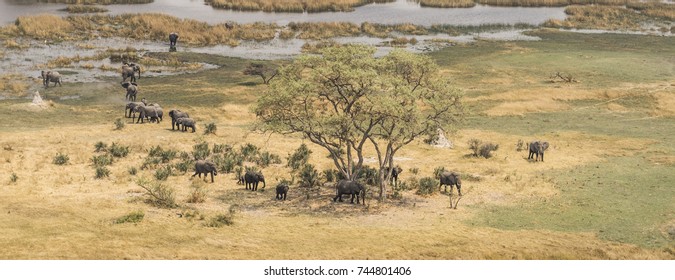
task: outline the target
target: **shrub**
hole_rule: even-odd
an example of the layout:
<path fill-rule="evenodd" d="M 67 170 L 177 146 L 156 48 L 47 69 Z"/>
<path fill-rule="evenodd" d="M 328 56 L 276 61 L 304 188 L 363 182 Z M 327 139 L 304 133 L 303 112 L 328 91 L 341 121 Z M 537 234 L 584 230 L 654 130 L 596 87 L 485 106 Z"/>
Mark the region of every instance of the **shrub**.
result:
<path fill-rule="evenodd" d="M 204 142 L 200 143 L 193 146 L 193 150 L 192 154 L 194 158 L 195 159 L 199 160 L 203 160 L 207 158 L 210 154 L 210 150 L 208 146 L 208 143 Z"/>
<path fill-rule="evenodd" d="M 473 138 L 468 141 L 469 149 L 472 150 L 473 154 L 471 154 L 475 157 L 478 157 L 479 153 L 480 146 L 482 143 L 482 141 L 478 139 L 474 138 Z"/>
<path fill-rule="evenodd" d="M 163 181 L 167 179 L 171 174 L 172 172 L 170 164 L 165 166 L 160 168 L 156 170 L 154 175 L 157 180 Z"/>
<path fill-rule="evenodd" d="M 207 227 L 221 227 L 225 225 L 229 226 L 234 224 L 234 220 L 235 210 L 236 205 L 232 205 L 229 209 L 227 214 L 219 214 L 214 217 L 208 222 L 206 224 Z"/>
<path fill-rule="evenodd" d="M 193 180 L 192 183 L 192 190 L 189 195 L 187 201 L 189 203 L 203 203 L 205 200 L 207 195 L 206 190 L 203 186 L 203 181 L 199 180 Z"/>
<path fill-rule="evenodd" d="M 95 144 L 95 152 L 103 152 L 107 151 L 107 144 L 104 143 L 100 141 Z"/>
<path fill-rule="evenodd" d="M 262 167 L 266 167 L 270 165 L 271 164 L 280 164 L 281 160 L 279 156 L 266 151 L 266 152 L 261 153 L 259 157 L 256 161 L 256 163 Z"/>
<path fill-rule="evenodd" d="M 205 130 L 204 134 L 206 135 L 210 134 L 214 134 L 215 136 L 217 129 L 217 127 L 215 123 L 209 123 L 205 125 Z"/>
<path fill-rule="evenodd" d="M 149 183 L 151 182 L 143 179 L 139 179 L 135 182 L 146 191 L 145 195 L 149 196 L 147 202 L 157 207 L 164 208 L 174 208 L 178 206 L 175 202 L 174 190 L 171 188 L 158 182 Z"/>
<path fill-rule="evenodd" d="M 177 153 L 177 151 L 173 150 L 166 150 L 159 153 L 159 158 L 160 158 L 162 163 L 167 163 L 174 159 L 176 157 Z"/>
<path fill-rule="evenodd" d="M 299 175 L 300 179 L 299 183 L 301 187 L 306 187 L 310 188 L 319 185 L 319 175 L 317 171 L 312 164 L 305 164 L 300 171 Z"/>
<path fill-rule="evenodd" d="M 123 146 L 113 142 L 111 146 L 110 147 L 109 151 L 112 156 L 120 158 L 122 157 L 126 157 L 128 155 L 129 151 L 129 146 Z"/>
<path fill-rule="evenodd" d="M 67 164 L 69 160 L 69 156 L 65 154 L 60 153 L 56 153 L 58 154 L 53 158 L 53 164 L 59 165 L 63 165 Z"/>
<path fill-rule="evenodd" d="M 295 150 L 293 154 L 289 154 L 287 161 L 287 167 L 288 167 L 295 172 L 297 171 L 307 163 L 312 152 L 312 151 L 308 149 L 307 145 L 303 143 Z"/>
<path fill-rule="evenodd" d="M 10 176 L 10 182 L 14 183 L 17 182 L 18 178 L 17 174 L 13 172 Z"/>
<path fill-rule="evenodd" d="M 325 169 L 327 170 L 323 170 L 323 175 L 326 181 L 328 182 L 332 182 L 337 181 L 337 174 L 335 174 L 339 171 L 332 169 Z"/>
<path fill-rule="evenodd" d="M 104 155 L 93 156 L 91 160 L 92 160 L 93 165 L 99 167 L 110 165 L 114 162 L 113 161 L 112 157 L 106 154 Z"/>
<path fill-rule="evenodd" d="M 496 144 L 490 143 L 486 143 L 481 145 L 479 150 L 479 154 L 481 157 L 488 158 L 492 157 L 492 151 L 496 151 L 497 150 L 499 146 Z"/>
<path fill-rule="evenodd" d="M 233 148 L 229 145 L 225 144 L 214 144 L 212 150 L 214 154 L 226 152 L 230 152 L 232 149 Z"/>
<path fill-rule="evenodd" d="M 156 147 L 151 147 L 149 151 L 148 155 L 152 157 L 156 157 L 160 155 L 163 151 L 164 150 L 160 147 L 162 146 L 157 145 Z"/>
<path fill-rule="evenodd" d="M 410 167 L 409 172 L 414 175 L 418 175 L 419 173 L 419 168 L 411 168 Z"/>
<path fill-rule="evenodd" d="M 521 139 L 520 138 L 517 142 L 516 147 L 516 151 L 521 151 L 525 149 L 525 144 L 523 140 Z"/>
<path fill-rule="evenodd" d="M 136 175 L 137 173 L 137 168 L 135 167 L 130 167 L 128 170 L 129 174 L 132 175 Z"/>
<path fill-rule="evenodd" d="M 246 143 L 245 145 L 241 146 L 241 153 L 245 161 L 255 161 L 255 159 L 259 152 L 259 148 L 256 146 L 250 143 Z"/>
<path fill-rule="evenodd" d="M 116 219 L 113 224 L 132 223 L 137 223 L 142 221 L 144 217 L 144 212 L 141 210 L 137 210 L 139 211 L 134 211 L 128 214 Z"/>
<path fill-rule="evenodd" d="M 424 195 L 424 196 L 433 194 L 436 188 L 437 184 L 436 185 L 436 180 L 430 177 L 425 177 L 419 180 L 419 187 L 417 192 L 415 192 L 419 195 Z"/>
<path fill-rule="evenodd" d="M 434 170 L 434 178 L 440 178 L 440 175 L 445 171 L 445 167 L 436 167 Z"/>
<path fill-rule="evenodd" d="M 357 175 L 359 175 L 357 177 L 360 181 L 365 183 L 366 184 L 374 186 L 379 184 L 378 170 L 372 167 L 363 165 L 360 170 Z M 341 178 L 339 179 L 343 179 L 345 178 Z"/>
<path fill-rule="evenodd" d="M 110 170 L 104 166 L 98 166 L 96 169 L 95 174 L 96 172 L 95 177 L 96 179 L 100 179 L 105 177 L 109 177 L 110 173 Z"/>
<path fill-rule="evenodd" d="M 115 125 L 115 130 L 122 130 L 124 128 L 125 124 L 120 118 L 117 118 L 114 123 Z"/>

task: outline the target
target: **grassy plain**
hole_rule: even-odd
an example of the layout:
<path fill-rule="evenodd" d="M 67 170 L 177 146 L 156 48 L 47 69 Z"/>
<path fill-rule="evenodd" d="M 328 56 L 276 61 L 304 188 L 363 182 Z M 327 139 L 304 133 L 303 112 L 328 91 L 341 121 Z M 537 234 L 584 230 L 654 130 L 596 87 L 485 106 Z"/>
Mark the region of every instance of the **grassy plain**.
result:
<path fill-rule="evenodd" d="M 233 174 L 218 174 L 213 184 L 190 178 L 191 173 L 177 173 L 161 183 L 175 190 L 177 208 L 159 208 L 146 203 L 147 197 L 135 181 L 139 178 L 153 179 L 154 169 L 140 168 L 150 149 L 156 146 L 189 152 L 197 142 L 228 144 L 236 148 L 249 142 L 284 158 L 304 141 L 296 136 L 262 135 L 250 130 L 255 118 L 248 109 L 265 90 L 258 77 L 244 76 L 241 71 L 252 61 L 195 53 L 148 53 L 159 60 L 170 56 L 186 62 L 208 62 L 222 67 L 193 74 L 141 78 L 139 95 L 162 105 L 166 111 L 175 107 L 188 112 L 199 124 L 196 134 L 171 131 L 168 116 L 159 124 L 133 124 L 123 117 L 124 92 L 116 79 L 94 83 L 66 83 L 61 87 L 41 89 L 38 81 L 26 93 L 38 89 L 53 105 L 39 110 L 26 99 L 0 100 L 0 107 L 6 116 L 0 124 L 0 182 L 1 259 L 675 259 L 675 157 L 674 86 L 673 37 L 569 33 L 546 30 L 533 32 L 543 40 L 522 42 L 481 41 L 453 46 L 430 54 L 440 65 L 450 81 L 464 90 L 468 114 L 463 128 L 449 137 L 456 147 L 444 150 L 416 142 L 400 151 L 398 163 L 405 169 L 400 178 L 408 184 L 431 175 L 438 165 L 465 174 L 463 197 L 457 210 L 449 209 L 447 196 L 438 192 L 428 197 L 417 196 L 414 189 L 402 192 L 402 198 L 379 202 L 369 197 L 366 206 L 332 202 L 333 190 L 326 186 L 308 191 L 293 185 L 285 202 L 274 201 L 273 186 L 282 179 L 290 179 L 284 163 L 264 168 L 267 190 L 253 193 L 236 184 Z M 129 156 L 113 160 L 108 178 L 94 179 L 94 146 L 99 141 L 130 146 Z M 546 140 L 551 143 L 544 162 L 527 161 L 527 150 L 517 150 L 518 141 Z M 470 158 L 467 141 L 473 138 L 500 144 L 495 156 L 489 159 Z M 306 142 L 313 151 L 310 160 L 320 171 L 332 166 L 321 149 Z M 204 203 L 186 203 L 195 184 L 207 189 Z M 212 219 L 229 213 L 233 209 L 231 226 L 212 227 Z M 572 75 L 578 82 L 568 83 L 550 77 L 555 71 Z M 214 122 L 218 128 L 216 135 L 203 135 L 204 124 Z M 58 152 L 70 156 L 65 166 L 51 163 Z M 115 130 L 114 119 L 122 117 L 125 127 Z M 140 221 L 119 223 L 139 213 Z M 129 173 L 131 166 L 139 169 L 134 176 Z M 79 99 L 59 99 L 77 94 Z M 418 168 L 417 176 L 409 169 Z M 280 65 L 282 61 L 265 62 Z"/>

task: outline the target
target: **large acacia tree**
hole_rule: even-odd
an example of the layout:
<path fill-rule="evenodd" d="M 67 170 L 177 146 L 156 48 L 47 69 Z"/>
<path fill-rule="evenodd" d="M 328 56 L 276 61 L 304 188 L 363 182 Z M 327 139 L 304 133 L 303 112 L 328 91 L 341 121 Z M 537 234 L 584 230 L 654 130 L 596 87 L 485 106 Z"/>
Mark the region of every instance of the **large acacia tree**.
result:
<path fill-rule="evenodd" d="M 279 70 L 279 74 L 270 84 L 269 90 L 258 101 L 255 111 L 259 122 L 257 127 L 261 130 L 285 134 L 300 133 L 308 140 L 326 149 L 338 170 L 348 179 L 356 179 L 363 164 L 366 148 L 369 144 L 375 150 L 380 172 L 380 198 L 386 197 L 387 183 L 391 174 L 383 171 L 394 166 L 394 155 L 404 146 L 420 137 L 437 133 L 438 128 L 451 132 L 462 116 L 459 91 L 448 84 L 446 79 L 440 76 L 436 63 L 427 56 L 414 54 L 401 50 L 395 50 L 380 58 L 375 58 L 375 48 L 361 45 L 352 45 L 324 49 L 320 55 L 303 55 Z"/>

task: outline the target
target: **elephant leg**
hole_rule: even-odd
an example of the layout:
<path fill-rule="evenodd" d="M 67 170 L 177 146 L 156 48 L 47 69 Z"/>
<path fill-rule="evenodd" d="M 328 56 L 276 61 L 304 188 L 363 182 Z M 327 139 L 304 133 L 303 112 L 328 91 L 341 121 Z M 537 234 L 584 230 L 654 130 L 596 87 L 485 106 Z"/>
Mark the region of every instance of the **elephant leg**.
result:
<path fill-rule="evenodd" d="M 459 187 L 458 185 L 457 188 L 459 196 L 462 196 L 461 189 L 460 185 Z"/>
<path fill-rule="evenodd" d="M 350 203 L 353 204 L 354 204 L 354 199 L 356 195 L 353 193 L 351 195 L 351 199 Z M 358 204 L 358 199 L 357 202 Z"/>
<path fill-rule="evenodd" d="M 214 183 L 214 175 L 212 171 L 211 174 L 211 182 Z"/>

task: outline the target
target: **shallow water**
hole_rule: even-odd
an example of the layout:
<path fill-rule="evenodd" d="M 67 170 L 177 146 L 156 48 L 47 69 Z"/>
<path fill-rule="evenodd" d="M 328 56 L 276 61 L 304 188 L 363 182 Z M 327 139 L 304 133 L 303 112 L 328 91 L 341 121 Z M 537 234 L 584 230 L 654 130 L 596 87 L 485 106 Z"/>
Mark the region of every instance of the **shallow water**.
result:
<path fill-rule="evenodd" d="M 358 24 L 365 22 L 386 24 L 407 23 L 428 26 L 435 24 L 466 25 L 527 23 L 536 25 L 544 22 L 549 19 L 565 19 L 564 7 L 543 7 L 539 8 L 507 7 L 494 7 L 479 5 L 472 8 L 465 8 L 449 9 L 420 7 L 417 3 L 404 0 L 381 4 L 371 4 L 355 8 L 354 12 L 292 13 L 245 12 L 217 9 L 205 5 L 203 0 L 156 0 L 152 3 L 146 4 L 120 5 L 105 5 L 110 14 L 160 12 L 182 18 L 187 18 L 207 22 L 211 24 L 233 21 L 240 23 L 263 22 L 285 25 L 290 22 L 350 22 Z M 61 15 L 69 14 L 58 10 L 65 8 L 66 4 L 36 4 L 34 0 L 0 0 L 0 23 L 5 24 L 13 22 L 18 16 L 42 13 L 49 13 Z"/>

